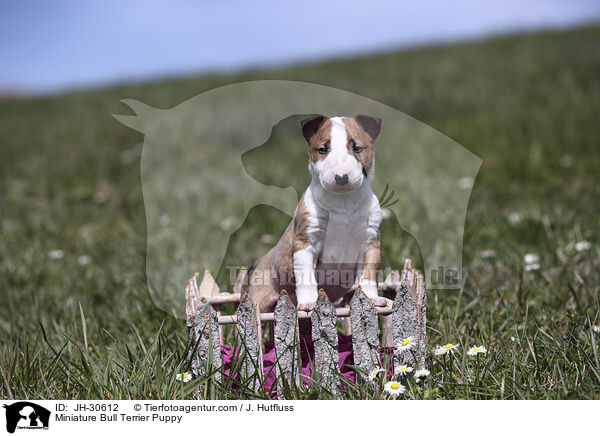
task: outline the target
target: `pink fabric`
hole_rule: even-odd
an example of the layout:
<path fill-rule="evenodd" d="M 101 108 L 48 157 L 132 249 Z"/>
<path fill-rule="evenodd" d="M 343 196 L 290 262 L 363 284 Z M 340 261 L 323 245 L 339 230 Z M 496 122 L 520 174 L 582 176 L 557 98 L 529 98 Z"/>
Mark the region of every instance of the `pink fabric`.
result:
<path fill-rule="evenodd" d="M 351 381 L 355 381 L 355 373 L 350 367 L 354 364 L 352 348 L 352 337 L 344 335 L 338 334 L 339 369 L 342 375 Z M 274 342 L 265 342 L 265 351 L 263 355 L 263 361 L 266 392 L 276 393 L 276 369 L 274 365 L 276 359 L 275 354 Z M 314 359 L 314 346 L 310 334 L 300 336 L 300 350 L 302 366 L 302 379 L 304 386 L 310 384 L 310 377 L 312 369 L 311 363 Z M 380 348 L 380 356 L 383 368 L 387 369 L 388 378 L 392 376 L 393 348 Z M 229 345 L 223 345 L 222 351 L 225 373 L 229 375 L 231 365 L 235 355 L 239 353 L 239 349 L 235 350 Z M 239 374 L 234 374 L 234 379 L 239 381 Z"/>

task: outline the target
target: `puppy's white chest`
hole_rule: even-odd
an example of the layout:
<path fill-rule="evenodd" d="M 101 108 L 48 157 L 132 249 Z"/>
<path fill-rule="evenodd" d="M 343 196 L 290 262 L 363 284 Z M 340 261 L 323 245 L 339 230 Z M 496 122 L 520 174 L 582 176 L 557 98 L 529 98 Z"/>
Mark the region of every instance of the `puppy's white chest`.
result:
<path fill-rule="evenodd" d="M 362 211 L 347 215 L 341 215 L 338 213 L 330 213 L 325 234 L 321 259 L 323 263 L 330 264 L 346 264 L 353 265 L 357 263 L 368 242 L 367 225 L 368 215 Z"/>
<path fill-rule="evenodd" d="M 364 185 L 361 189 L 346 195 L 333 195 L 323 190 L 316 184 L 311 184 L 303 198 L 305 208 L 309 213 L 308 224 L 308 233 L 311 247 L 316 255 L 314 259 L 314 267 L 318 263 L 325 264 L 327 269 L 342 267 L 346 269 L 356 265 L 360 262 L 363 254 L 370 241 L 378 237 L 378 232 L 381 216 L 378 202 L 368 184 Z"/>

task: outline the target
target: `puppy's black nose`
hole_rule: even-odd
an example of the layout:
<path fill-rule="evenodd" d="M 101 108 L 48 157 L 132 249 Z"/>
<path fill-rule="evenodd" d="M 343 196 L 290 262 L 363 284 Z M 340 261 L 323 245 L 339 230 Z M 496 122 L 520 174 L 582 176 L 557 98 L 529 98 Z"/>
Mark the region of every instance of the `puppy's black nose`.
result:
<path fill-rule="evenodd" d="M 336 174 L 335 177 L 336 183 L 339 185 L 346 185 L 348 182 L 348 174 L 345 174 L 341 176 Z"/>

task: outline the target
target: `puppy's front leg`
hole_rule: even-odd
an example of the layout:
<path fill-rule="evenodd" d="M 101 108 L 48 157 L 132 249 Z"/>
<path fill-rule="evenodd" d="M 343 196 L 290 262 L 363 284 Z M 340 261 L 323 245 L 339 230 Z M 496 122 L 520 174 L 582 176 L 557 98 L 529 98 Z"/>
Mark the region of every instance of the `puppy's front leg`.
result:
<path fill-rule="evenodd" d="M 369 239 L 362 257 L 362 264 L 359 265 L 358 271 L 358 284 L 376 306 L 386 306 L 386 299 L 378 296 L 378 275 L 381 259 L 380 228 L 382 219 L 381 214 L 381 209 L 377 197 L 373 194 L 368 218 L 367 231 Z"/>
<path fill-rule="evenodd" d="M 315 269 L 317 252 L 309 245 L 293 253 L 293 265 L 296 287 L 297 306 L 298 310 L 302 310 L 307 312 L 314 309 L 318 297 L 317 282 L 315 278 Z"/>
<path fill-rule="evenodd" d="M 378 296 L 377 276 L 380 264 L 381 251 L 379 239 L 376 239 L 369 242 L 363 256 L 363 261 L 359 275 L 359 279 L 358 283 L 361 287 L 364 293 L 372 300 L 375 305 L 386 305 Z"/>

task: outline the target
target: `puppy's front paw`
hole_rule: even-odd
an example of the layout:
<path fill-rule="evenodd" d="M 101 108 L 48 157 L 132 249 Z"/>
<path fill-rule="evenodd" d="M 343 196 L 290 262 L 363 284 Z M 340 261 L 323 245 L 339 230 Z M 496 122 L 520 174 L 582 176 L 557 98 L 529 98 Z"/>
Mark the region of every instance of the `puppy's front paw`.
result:
<path fill-rule="evenodd" d="M 300 303 L 299 301 L 297 309 L 299 311 L 310 312 L 314 309 L 316 305 L 316 301 L 312 302 L 304 303 Z"/>
<path fill-rule="evenodd" d="M 378 297 L 370 298 L 371 303 L 376 307 L 386 307 L 391 308 L 393 304 L 393 301 L 387 298 L 383 297 L 377 296 Z"/>
<path fill-rule="evenodd" d="M 378 292 L 377 283 L 373 281 L 363 281 L 360 286 L 365 294 L 370 300 L 373 305 L 377 307 L 386 307 L 389 305 L 391 308 L 391 300 L 383 297 L 378 296 Z"/>
<path fill-rule="evenodd" d="M 316 287 L 300 287 L 296 289 L 297 303 L 298 301 L 297 308 L 300 311 L 311 312 L 315 307 L 318 296 L 318 292 Z"/>
<path fill-rule="evenodd" d="M 378 292 L 377 283 L 373 281 L 361 281 L 359 285 L 366 296 L 370 298 L 370 299 L 374 299 L 378 297 Z"/>

